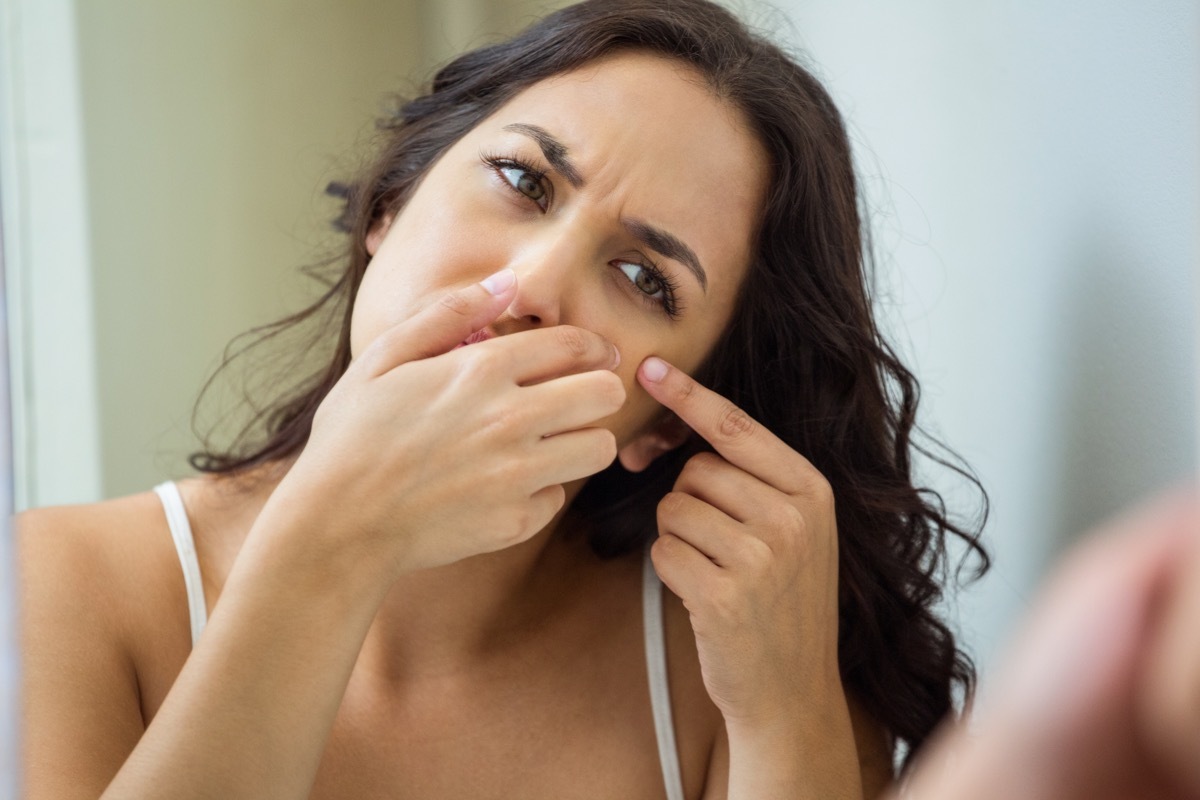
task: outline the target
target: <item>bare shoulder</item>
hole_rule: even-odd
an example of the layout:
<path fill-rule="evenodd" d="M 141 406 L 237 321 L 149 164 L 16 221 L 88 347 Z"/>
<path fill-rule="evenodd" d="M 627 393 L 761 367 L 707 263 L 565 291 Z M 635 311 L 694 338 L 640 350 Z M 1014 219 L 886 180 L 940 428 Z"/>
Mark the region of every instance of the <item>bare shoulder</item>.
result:
<path fill-rule="evenodd" d="M 14 521 L 19 569 L 30 590 L 49 592 L 44 599 L 79 606 L 78 611 L 92 616 L 97 623 L 102 615 L 114 632 L 130 619 L 136 599 L 129 590 L 145 584 L 155 571 L 148 572 L 164 554 L 170 555 L 172 546 L 168 535 L 164 547 L 159 547 L 165 523 L 161 506 L 152 491 L 95 503 L 35 508 L 18 514 Z"/>
<path fill-rule="evenodd" d="M 94 503 L 44 507 L 21 512 L 14 520 L 18 562 L 23 585 L 38 594 L 39 601 L 71 607 L 128 644 L 140 634 L 139 624 L 149 608 L 163 608 L 156 604 L 177 588 L 182 589 L 182 579 L 160 500 L 150 491 Z"/>
<path fill-rule="evenodd" d="M 138 642 L 145 642 L 146 621 L 172 601 L 172 583 L 164 577 L 162 561 L 174 553 L 170 538 L 161 543 L 165 522 L 156 496 L 150 492 L 97 503 L 32 509 L 15 516 L 21 630 L 23 715 L 23 766 L 28 797 L 98 796 L 144 732 L 138 664 Z"/>

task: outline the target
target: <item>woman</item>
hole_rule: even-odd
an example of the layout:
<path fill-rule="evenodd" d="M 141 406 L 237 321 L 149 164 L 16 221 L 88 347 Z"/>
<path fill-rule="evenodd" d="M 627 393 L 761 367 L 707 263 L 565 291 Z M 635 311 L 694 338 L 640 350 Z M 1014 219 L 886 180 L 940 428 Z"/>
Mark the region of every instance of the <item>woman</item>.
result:
<path fill-rule="evenodd" d="M 260 414 L 266 431 L 191 459 L 207 475 L 148 493 L 88 507 L 41 509 L 20 519 L 26 617 L 27 777 L 32 796 L 179 797 L 863 797 L 889 782 L 894 741 L 918 746 L 973 675 L 933 611 L 946 531 L 964 536 L 909 475 L 917 385 L 876 332 L 866 289 L 854 181 L 845 133 L 829 97 L 803 69 L 706 0 L 682 2 L 588 2 L 554 13 L 512 40 L 458 57 L 389 123 L 377 162 L 344 192 L 348 255 L 327 295 L 279 329 L 332 308 L 339 322 L 330 363 Z M 170 549 L 160 496 L 181 552 Z"/>

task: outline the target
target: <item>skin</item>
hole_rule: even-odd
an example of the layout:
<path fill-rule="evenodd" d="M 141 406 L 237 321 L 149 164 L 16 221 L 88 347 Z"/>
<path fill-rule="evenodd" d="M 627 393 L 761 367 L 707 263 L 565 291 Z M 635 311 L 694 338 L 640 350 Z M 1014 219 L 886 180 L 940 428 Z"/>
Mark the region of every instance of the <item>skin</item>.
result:
<path fill-rule="evenodd" d="M 621 353 L 620 375 L 628 398 L 619 411 L 594 423 L 611 431 L 625 467 L 639 470 L 674 443 L 665 427 L 654 425 L 664 406 L 716 446 L 721 455 L 694 459 L 658 510 L 661 536 L 652 553 L 657 573 L 690 610 L 706 686 L 730 729 L 735 757 L 732 796 L 749 796 L 770 788 L 825 797 L 860 796 L 852 729 L 837 666 L 836 534 L 830 486 L 808 461 L 725 401 L 688 378 L 714 345 L 731 316 L 737 289 L 745 276 L 768 178 L 764 153 L 736 115 L 679 67 L 654 56 L 625 54 L 541 83 L 526 91 L 452 147 L 431 170 L 400 215 L 367 240 L 372 256 L 352 322 L 352 352 L 358 352 L 384 330 L 437 301 L 447 290 L 506 266 L 517 272 L 517 297 L 490 330 L 502 336 L 565 323 L 598 333 Z M 656 258 L 621 230 L 622 216 L 649 219 L 688 243 L 706 266 L 706 288 L 676 261 L 657 258 L 678 287 L 679 319 L 665 317 L 612 261 Z M 505 128 L 513 124 L 536 125 L 563 141 L 585 185 L 575 189 L 562 174 L 520 185 L 524 170 L 501 172 L 479 160 L 478 152 L 513 154 L 537 170 L 550 168 L 531 138 Z M 821 769 L 781 769 L 776 755 L 799 748 L 822 753 Z M 672 364 L 663 382 L 648 381 L 636 367 L 653 354 Z M 399 626 L 389 626 L 392 652 L 402 647 Z M 624 124 L 632 109 L 640 109 L 637 125 Z M 778 702 L 781 697 L 804 699 L 795 706 Z M 385 607 L 411 607 L 407 597 Z M 830 701 L 813 709 L 814 696 Z"/>
<path fill-rule="evenodd" d="M 322 404 L 300 457 L 263 470 L 245 493 L 221 480 L 182 481 L 210 605 L 210 624 L 186 663 L 186 616 L 167 633 L 155 608 L 186 609 L 156 497 L 99 509 L 35 513 L 22 519 L 31 674 L 30 773 L 50 787 L 65 755 L 103 751 L 103 760 L 74 767 L 102 788 L 119 766 L 110 796 L 170 796 L 171 781 L 227 781 L 253 797 L 314 785 L 314 796 L 337 796 L 372 779 L 435 796 L 498 785 L 518 770 L 527 796 L 565 796 L 557 780 L 614 780 L 590 775 L 600 748 L 628 767 L 626 797 L 653 790 L 660 780 L 652 742 L 631 741 L 649 711 L 627 685 L 644 680 L 644 665 L 606 671 L 606 658 L 640 654 L 639 557 L 604 563 L 557 533 L 582 482 L 616 458 L 635 472 L 680 442 L 681 421 L 714 444 L 720 456 L 693 461 L 661 507 L 653 563 L 669 589 L 665 609 L 673 703 L 689 797 L 859 797 L 884 783 L 889 775 L 885 739 L 844 693 L 836 672 L 836 533 L 830 487 L 802 456 L 690 379 L 728 322 L 749 262 L 768 178 L 765 155 L 738 115 L 680 65 L 650 55 L 624 53 L 530 86 L 443 154 L 400 212 L 372 231 L 367 244 L 373 256 L 353 308 L 350 368 Z M 554 170 L 531 189 L 518 170 L 483 164 L 480 149 L 548 167 L 536 142 L 505 125 L 535 125 L 562 140 L 584 183 L 576 189 Z M 44 536 L 65 529 L 111 530 L 160 554 L 155 562 L 102 552 L 109 573 L 88 564 L 66 572 L 60 563 L 101 540 Z M 706 290 L 681 263 L 649 250 L 623 227 L 622 218 L 640 218 L 686 242 L 706 270 Z M 112 615 L 65 631 L 73 616 L 54 609 L 76 571 L 80 590 L 132 598 L 94 608 Z M 557 746 L 559 773 L 513 765 L 512 743 L 540 733 L 538 752 Z M 672 320 L 650 299 L 659 289 L 635 265 L 651 258 L 678 288 L 679 317 Z M 60 651 L 64 640 L 111 658 L 111 670 L 57 680 L 77 660 Z M 560 728 L 564 707 L 588 723 L 588 750 L 569 763 Z M 491 734 L 471 741 L 473 771 L 448 773 L 438 762 L 468 729 Z M 99 699 L 113 706 L 92 727 L 55 722 Z M 541 693 L 515 718 L 504 702 L 525 685 Z M 489 294 L 478 282 L 507 269 L 511 285 Z M 646 371 L 649 356 L 665 359 L 666 376 L 654 382 Z M 481 328 L 495 338 L 456 349 L 467 335 Z M 610 739 L 597 721 L 615 719 Z"/>
<path fill-rule="evenodd" d="M 611 433 L 612 443 L 625 464 L 639 469 L 673 444 L 658 424 L 663 409 L 634 379 L 638 364 L 652 353 L 676 360 L 684 370 L 697 368 L 723 331 L 751 257 L 753 235 L 766 185 L 765 155 L 732 111 L 678 65 L 653 56 L 623 54 L 544 81 L 527 89 L 451 147 L 431 168 L 399 215 L 372 233 L 366 244 L 373 257 L 361 284 L 352 319 L 351 350 L 354 360 L 389 330 L 435 307 L 449 291 L 468 286 L 505 267 L 514 270 L 517 285 L 508 308 L 486 326 L 497 338 L 450 354 L 482 360 L 510 351 L 514 360 L 545 346 L 550 329 L 565 325 L 583 332 L 591 347 L 616 346 L 621 362 L 613 371 L 624 389 L 619 408 L 588 423 Z M 522 544 L 414 576 L 392 589 L 364 646 L 364 658 L 379 674 L 390 675 L 469 657 L 492 632 L 546 611 L 525 593 L 515 609 L 512 586 L 526 581 L 552 541 L 556 518 Z M 525 135 L 503 130 L 513 122 L 538 126 L 562 141 L 587 184 L 577 191 L 556 173 L 545 176 L 545 208 L 513 190 L 511 182 L 480 159 L 480 151 L 516 155 L 539 170 L 549 167 L 536 143 Z M 708 274 L 706 291 L 679 265 L 647 249 L 623 231 L 621 217 L 642 218 L 688 242 Z M 651 259 L 673 278 L 684 313 L 673 321 L 644 296 L 616 264 Z M 580 392 L 546 380 L 538 406 L 574 405 L 595 392 L 595 385 Z M 413 627 L 435 624 L 454 633 L 432 647 L 414 635 Z M 561 504 L 567 506 L 584 482 L 582 477 L 565 482 Z M 478 486 L 464 480 L 448 497 L 478 492 Z M 470 426 L 457 417 L 430 427 Z M 502 388 L 478 391 L 493 403 Z M 612 454 L 586 469 L 593 473 L 611 460 Z M 417 621 L 412 609 L 425 609 Z"/>
<path fill-rule="evenodd" d="M 1019 797 L 1031 800 L 1195 800 L 1200 794 L 1200 651 L 1195 633 L 1200 601 L 1200 503 L 1195 488 L 1180 487 L 1111 520 L 1070 553 L 1039 595 L 970 725 L 944 728 L 920 758 L 911 780 L 910 796 L 935 800 L 968 797 L 984 800 Z"/>
<path fill-rule="evenodd" d="M 466 286 L 506 267 L 514 269 L 520 287 L 510 307 L 488 329 L 501 336 L 535 328 L 567 324 L 594 332 L 617 347 L 623 362 L 616 371 L 628 393 L 621 411 L 596 423 L 612 431 L 621 450 L 647 431 L 661 408 L 633 379 L 639 362 L 654 353 L 692 373 L 722 335 L 752 255 L 755 229 L 769 179 L 765 154 L 736 113 L 718 100 L 684 68 L 654 56 L 628 54 L 600 60 L 577 71 L 545 80 L 526 90 L 456 143 L 431 169 L 396 220 L 367 240 L 373 258 L 363 280 L 351 323 L 352 358 L 382 332 L 436 302 L 450 289 Z M 550 167 L 532 138 L 503 128 L 514 123 L 540 126 L 565 144 L 586 185 L 576 190 L 557 173 L 544 178 L 545 208 L 509 188 L 522 173 L 512 170 L 505 178 L 479 159 L 480 151 L 517 156 L 539 170 Z M 647 220 L 680 238 L 694 250 L 708 275 L 705 290 L 679 262 L 664 258 L 629 235 L 617 221 L 623 217 Z M 643 296 L 616 263 L 655 261 L 677 286 L 681 317 L 673 321 Z"/>

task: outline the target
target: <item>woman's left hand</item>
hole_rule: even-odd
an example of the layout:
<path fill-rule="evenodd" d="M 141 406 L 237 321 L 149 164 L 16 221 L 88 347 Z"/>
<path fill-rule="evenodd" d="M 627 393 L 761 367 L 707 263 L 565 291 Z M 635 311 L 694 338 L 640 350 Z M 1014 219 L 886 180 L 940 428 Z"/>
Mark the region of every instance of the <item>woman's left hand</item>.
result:
<path fill-rule="evenodd" d="M 682 600 L 690 615 L 705 685 L 731 731 L 792 731 L 812 725 L 827 712 L 846 708 L 838 667 L 838 546 L 833 494 L 826 478 L 805 458 L 732 403 L 671 365 L 658 382 L 650 379 L 645 361 L 639 369 L 639 381 L 649 394 L 715 447 L 716 453 L 700 453 L 689 460 L 671 491 L 658 505 L 659 537 L 650 551 L 654 566 L 664 584 Z"/>

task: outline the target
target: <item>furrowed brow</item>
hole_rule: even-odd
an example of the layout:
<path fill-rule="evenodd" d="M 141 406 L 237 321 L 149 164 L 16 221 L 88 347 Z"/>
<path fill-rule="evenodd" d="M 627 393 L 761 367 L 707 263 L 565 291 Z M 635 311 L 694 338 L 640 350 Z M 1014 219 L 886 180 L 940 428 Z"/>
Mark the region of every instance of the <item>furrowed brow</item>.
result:
<path fill-rule="evenodd" d="M 696 278 L 703 291 L 707 292 L 707 275 L 695 253 L 686 243 L 668 232 L 640 220 L 622 220 L 623 225 L 629 233 L 648 247 L 663 255 L 684 265 Z M 584 181 L 578 169 L 568 156 L 568 148 L 559 140 L 540 126 L 524 123 L 511 123 L 502 129 L 525 135 L 533 139 L 539 146 L 548 163 L 575 189 L 584 187 Z"/>
<path fill-rule="evenodd" d="M 555 170 L 575 189 L 580 189 L 584 184 L 583 179 L 577 168 L 568 156 L 568 148 L 560 141 L 547 131 L 539 126 L 522 123 L 515 123 L 504 126 L 504 130 L 516 132 L 528 136 L 536 141 L 546 159 Z"/>
<path fill-rule="evenodd" d="M 699 283 L 703 291 L 707 291 L 707 278 L 706 273 L 694 252 L 686 243 L 669 233 L 640 220 L 621 220 L 624 226 L 629 233 L 650 248 L 664 256 L 682 264 L 692 273 Z"/>

